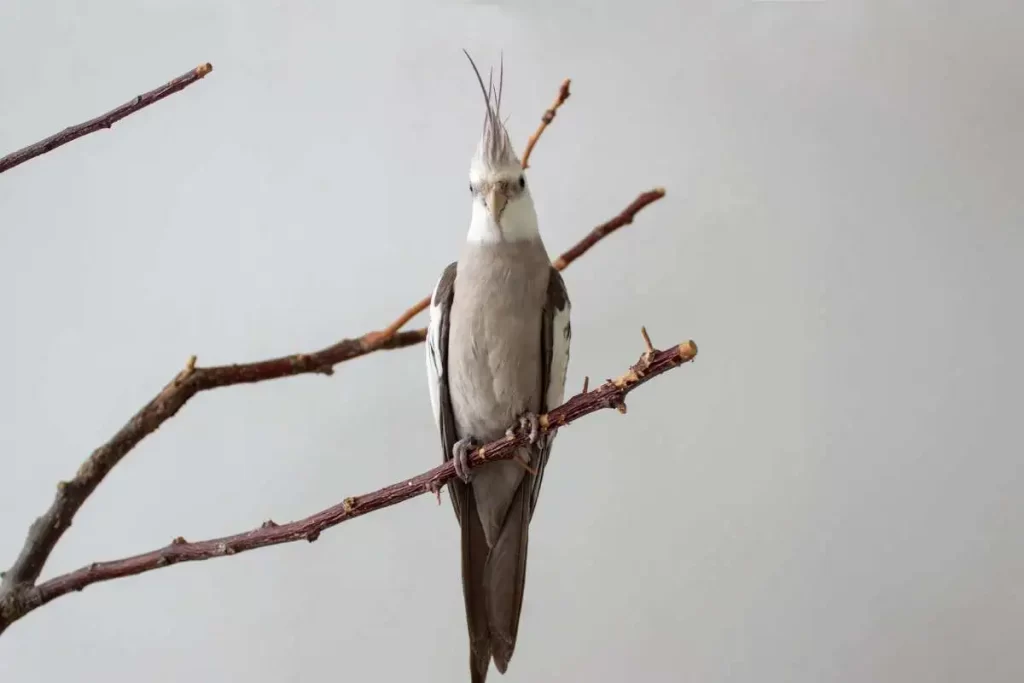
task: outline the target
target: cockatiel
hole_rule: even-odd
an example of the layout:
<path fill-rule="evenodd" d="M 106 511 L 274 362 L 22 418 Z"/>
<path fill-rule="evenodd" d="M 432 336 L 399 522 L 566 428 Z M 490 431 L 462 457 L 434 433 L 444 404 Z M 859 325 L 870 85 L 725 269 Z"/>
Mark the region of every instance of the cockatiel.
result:
<path fill-rule="evenodd" d="M 570 304 L 561 275 L 552 266 L 540 235 L 533 201 L 521 166 L 499 115 L 503 75 L 502 67 L 497 89 L 485 86 L 473 59 L 469 58 L 486 101 L 482 136 L 470 165 L 469 187 L 472 198 L 472 218 L 459 260 L 445 269 L 432 294 L 427 342 L 427 369 L 432 405 L 439 430 L 444 460 L 453 459 L 459 478 L 448 483 L 449 494 L 461 528 L 462 576 L 469 635 L 471 682 L 484 683 L 492 657 L 500 673 L 504 673 L 514 652 L 522 604 L 526 567 L 529 524 L 536 506 L 554 434 L 539 435 L 538 416 L 562 403 L 570 346 Z M 470 471 L 467 458 L 477 446 L 503 436 L 513 424 L 529 432 L 531 444 L 519 450 L 516 460 L 489 463 Z"/>

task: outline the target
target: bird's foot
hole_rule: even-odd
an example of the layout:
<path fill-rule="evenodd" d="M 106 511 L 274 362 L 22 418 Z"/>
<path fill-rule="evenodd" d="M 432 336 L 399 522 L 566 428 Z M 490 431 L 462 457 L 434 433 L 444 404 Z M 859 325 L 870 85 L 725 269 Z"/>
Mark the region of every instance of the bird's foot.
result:
<path fill-rule="evenodd" d="M 541 434 L 539 419 L 538 415 L 529 411 L 522 414 L 518 420 L 518 430 L 526 435 L 530 445 L 536 444 Z M 506 437 L 515 437 L 516 428 L 509 428 L 506 432 Z"/>
<path fill-rule="evenodd" d="M 476 440 L 471 437 L 466 437 L 458 441 L 453 445 L 452 452 L 454 466 L 457 475 L 463 482 L 468 484 L 471 479 L 471 471 L 470 456 L 478 447 Z"/>

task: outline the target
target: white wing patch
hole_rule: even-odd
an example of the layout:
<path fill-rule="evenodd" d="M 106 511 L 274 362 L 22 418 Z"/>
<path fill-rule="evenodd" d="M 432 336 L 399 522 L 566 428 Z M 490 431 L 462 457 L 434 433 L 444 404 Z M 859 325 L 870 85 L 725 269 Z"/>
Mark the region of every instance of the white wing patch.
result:
<path fill-rule="evenodd" d="M 552 323 L 552 352 L 549 381 L 546 391 L 546 402 L 548 411 L 561 405 L 564 399 L 564 391 L 570 352 L 571 329 L 570 324 L 570 313 L 571 305 L 566 298 L 565 307 L 554 312 Z"/>
<path fill-rule="evenodd" d="M 444 373 L 441 361 L 440 336 L 440 331 L 442 320 L 442 313 L 441 306 L 434 304 L 435 293 L 441 281 L 439 278 L 432 294 L 429 312 L 429 321 L 426 340 L 426 357 L 427 373 L 431 404 L 436 424 L 440 427 L 440 409 L 439 382 Z"/>

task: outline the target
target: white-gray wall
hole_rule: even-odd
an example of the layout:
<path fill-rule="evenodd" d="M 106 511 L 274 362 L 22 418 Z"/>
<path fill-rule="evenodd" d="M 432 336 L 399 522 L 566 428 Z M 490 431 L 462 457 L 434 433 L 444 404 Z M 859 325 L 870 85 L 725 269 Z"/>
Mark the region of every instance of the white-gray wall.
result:
<path fill-rule="evenodd" d="M 681 2 L 600 9 L 593 3 L 462 3 L 443 7 L 331 2 L 7 0 L 0 4 L 0 151 L 7 152 L 107 109 L 205 60 L 216 66 L 208 79 L 140 114 L 0 176 L 0 565 L 13 561 L 28 525 L 81 462 L 195 354 L 207 365 L 311 349 L 383 325 L 426 291 L 457 250 L 470 216 L 466 174 L 481 119 L 481 97 L 461 47 L 489 66 L 504 49 L 509 130 L 520 149 L 564 76 L 573 77 L 573 96 L 536 150 L 530 177 L 548 250 L 556 254 L 646 189 L 663 184 L 669 195 L 566 272 L 575 307 L 570 389 L 620 373 L 642 351 L 641 323 L 662 346 L 693 337 L 702 355 L 633 395 L 628 416 L 604 412 L 566 430 L 559 439 L 533 529 L 521 638 L 506 681 L 657 681 L 1018 681 L 1024 678 L 1021 401 L 1024 109 L 1021 3 L 955 1 Z M 294 544 L 91 587 L 30 615 L 0 638 L 0 677 L 16 682 L 467 680 L 456 519 L 424 497 L 326 532 L 317 544 Z M 83 508 L 43 576 L 163 545 L 177 535 L 198 539 L 301 516 L 438 463 L 420 347 L 346 363 L 333 378 L 306 377 L 203 394 L 126 458 Z"/>

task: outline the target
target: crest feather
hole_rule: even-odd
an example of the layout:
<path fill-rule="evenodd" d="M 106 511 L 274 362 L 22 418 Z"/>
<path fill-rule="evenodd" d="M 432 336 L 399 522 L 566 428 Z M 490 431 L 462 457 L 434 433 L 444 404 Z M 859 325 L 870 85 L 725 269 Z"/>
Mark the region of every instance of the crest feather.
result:
<path fill-rule="evenodd" d="M 500 62 L 498 86 L 495 92 L 493 80 L 493 70 L 489 76 L 488 86 L 485 86 L 478 68 L 466 49 L 463 50 L 469 60 L 478 80 L 485 102 L 486 109 L 482 133 L 476 154 L 476 160 L 493 170 L 521 164 L 512 147 L 510 139 L 500 116 L 503 82 L 503 55 Z"/>

